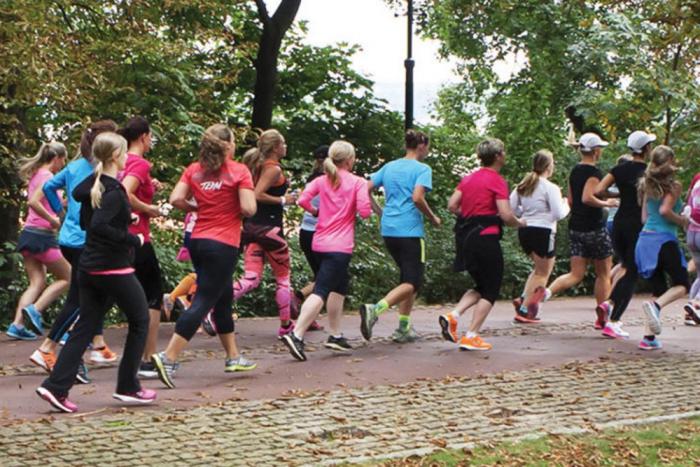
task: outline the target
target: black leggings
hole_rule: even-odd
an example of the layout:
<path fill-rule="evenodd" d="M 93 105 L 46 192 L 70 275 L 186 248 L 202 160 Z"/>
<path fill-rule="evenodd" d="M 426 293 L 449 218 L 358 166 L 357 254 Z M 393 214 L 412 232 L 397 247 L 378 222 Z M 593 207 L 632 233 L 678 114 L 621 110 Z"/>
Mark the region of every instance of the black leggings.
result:
<path fill-rule="evenodd" d="M 119 368 L 116 392 L 122 394 L 138 392 L 141 387 L 136 375 L 144 349 L 149 322 L 148 307 L 143 289 L 134 274 L 94 275 L 80 271 L 78 276 L 81 314 L 68 341 L 59 355 L 53 370 L 41 385 L 58 396 L 66 396 L 73 385 L 83 354 L 94 333 L 96 327 L 103 319 L 114 300 L 128 320 L 128 332 Z"/>
<path fill-rule="evenodd" d="M 635 291 L 638 274 L 635 258 L 635 247 L 641 230 L 641 226 L 632 222 L 614 222 L 613 228 L 612 239 L 614 249 L 626 271 L 624 275 L 617 282 L 610 295 L 610 299 L 614 304 L 612 313 L 610 317 L 611 321 L 619 321 L 627 308 Z"/>
<path fill-rule="evenodd" d="M 55 320 L 47 337 L 54 342 L 58 342 L 66 331 L 68 331 L 79 317 L 79 285 L 78 281 L 79 261 L 83 249 L 64 246 L 60 246 L 61 252 L 63 256 L 71 265 L 71 280 L 68 293 L 61 311 Z M 103 335 L 103 319 L 97 323 L 97 327 L 94 333 L 94 335 Z"/>
<path fill-rule="evenodd" d="M 659 297 L 668 290 L 665 274 L 668 274 L 671 280 L 671 285 L 676 286 L 680 285 L 685 287 L 687 293 L 689 289 L 689 281 L 687 269 L 683 267 L 682 262 L 681 254 L 678 243 L 674 241 L 670 241 L 663 244 L 659 252 L 657 266 L 652 276 L 649 280 L 652 287 L 652 293 L 654 297 Z"/>
<path fill-rule="evenodd" d="M 468 270 L 475 282 L 475 289 L 481 296 L 481 298 L 486 300 L 493 304 L 498 299 L 502 282 L 504 270 L 504 263 L 502 251 L 498 235 L 474 235 L 470 246 L 473 254 L 473 263 Z"/>
<path fill-rule="evenodd" d="M 219 334 L 226 334 L 234 332 L 234 324 L 232 314 L 233 292 L 233 273 L 235 269 L 239 254 L 238 248 L 211 239 L 191 239 L 189 247 L 190 254 L 197 276 L 197 290 L 190 307 L 179 316 L 174 331 L 180 336 L 189 341 L 195 334 L 204 316 L 213 308 L 212 318 Z"/>
<path fill-rule="evenodd" d="M 300 246 L 309 265 L 312 270 L 314 278 L 315 279 L 320 267 L 320 261 L 317 254 L 313 252 L 312 247 L 313 237 L 315 232 L 302 229 L 300 229 L 299 238 Z"/>

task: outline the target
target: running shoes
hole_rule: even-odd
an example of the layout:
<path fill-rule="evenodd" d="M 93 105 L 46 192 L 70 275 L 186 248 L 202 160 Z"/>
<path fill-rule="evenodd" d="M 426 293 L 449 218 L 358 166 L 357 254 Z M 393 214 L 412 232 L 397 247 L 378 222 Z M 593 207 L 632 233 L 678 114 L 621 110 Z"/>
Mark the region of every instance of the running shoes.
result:
<path fill-rule="evenodd" d="M 242 356 L 235 357 L 237 358 L 226 359 L 225 364 L 225 372 L 232 372 L 247 371 L 254 370 L 258 365 Z"/>
<path fill-rule="evenodd" d="M 420 338 L 413 327 L 414 326 L 410 326 L 406 328 L 399 327 L 395 330 L 391 336 L 392 341 L 399 344 L 408 343 L 414 342 Z"/>
<path fill-rule="evenodd" d="M 450 342 L 457 343 L 458 341 L 458 333 L 457 335 L 458 321 L 450 314 L 439 315 L 439 324 L 441 328 L 442 335 L 444 339 Z"/>
<path fill-rule="evenodd" d="M 324 345 L 325 347 L 338 352 L 348 352 L 352 351 L 352 346 L 349 344 L 344 336 L 337 337 L 330 335 Z"/>
<path fill-rule="evenodd" d="M 67 396 L 58 396 L 54 394 L 49 390 L 41 386 L 36 389 L 36 393 L 44 400 L 48 402 L 55 408 L 63 412 L 68 413 L 73 413 L 78 411 L 78 406 L 69 400 L 68 400 Z"/>
<path fill-rule="evenodd" d="M 83 360 L 81 360 L 78 368 L 78 372 L 76 374 L 76 381 L 81 384 L 91 384 L 91 379 L 88 374 L 88 369 Z"/>
<path fill-rule="evenodd" d="M 152 362 L 147 362 L 141 361 L 137 375 L 140 379 L 154 379 L 158 378 L 158 374 L 155 367 Z"/>
<path fill-rule="evenodd" d="M 149 404 L 155 401 L 157 396 L 156 391 L 148 389 L 143 389 L 132 393 L 113 393 L 112 397 L 123 402 L 130 402 L 144 404 Z"/>
<path fill-rule="evenodd" d="M 604 329 L 609 319 L 612 310 L 609 301 L 605 301 L 599 304 L 598 304 L 595 310 L 596 316 L 596 320 L 594 324 L 594 328 L 598 330 Z"/>
<path fill-rule="evenodd" d="M 541 286 L 537 286 L 530 297 L 530 301 L 527 307 L 527 318 L 534 321 L 538 320 L 537 316 L 538 316 L 540 305 L 545 298 L 546 292 L 545 288 Z"/>
<path fill-rule="evenodd" d="M 629 333 L 622 329 L 622 322 L 616 322 L 608 321 L 601 332 L 603 336 L 615 339 L 627 339 L 631 336 Z"/>
<path fill-rule="evenodd" d="M 648 327 L 652 334 L 657 335 L 661 334 L 662 328 L 660 317 L 660 311 L 654 302 L 649 301 L 645 301 L 642 305 L 642 309 L 645 315 Z"/>
<path fill-rule="evenodd" d="M 642 339 L 638 345 L 639 348 L 643 350 L 658 350 L 662 348 L 663 347 L 661 343 L 658 339 L 649 339 L 645 337 L 645 338 Z"/>
<path fill-rule="evenodd" d="M 13 323 L 7 328 L 6 334 L 13 339 L 30 341 L 37 339 L 37 335 L 33 332 L 29 330 L 25 327 L 18 327 Z"/>
<path fill-rule="evenodd" d="M 37 310 L 33 304 L 25 306 L 21 311 L 25 325 L 31 331 L 38 335 L 43 335 L 43 328 L 42 317 L 41 313 Z"/>
<path fill-rule="evenodd" d="M 119 356 L 114 352 L 106 345 L 104 347 L 91 350 L 90 355 L 90 359 L 91 363 L 98 364 L 106 364 L 116 362 Z"/>
<path fill-rule="evenodd" d="M 217 331 L 216 326 L 213 319 L 212 312 L 211 311 L 205 315 L 201 322 L 201 326 L 204 331 L 210 336 L 214 337 L 217 335 Z"/>
<path fill-rule="evenodd" d="M 159 378 L 164 385 L 173 390 L 175 386 L 173 379 L 174 374 L 179 366 L 177 362 L 173 362 L 168 360 L 164 352 L 159 352 L 151 356 L 151 361 L 156 370 Z"/>
<path fill-rule="evenodd" d="M 478 335 L 470 338 L 465 335 L 461 339 L 459 343 L 460 350 L 465 350 L 486 351 L 492 349 L 492 345 L 486 342 Z"/>
<path fill-rule="evenodd" d="M 688 302 L 684 307 L 685 314 L 684 323 L 689 326 L 696 326 L 700 325 L 700 310 L 694 306 L 693 302 Z"/>
<path fill-rule="evenodd" d="M 297 338 L 292 331 L 292 333 L 286 334 L 282 337 L 282 341 L 288 348 L 293 357 L 300 361 L 305 361 L 307 360 L 306 356 L 304 352 L 304 344 L 303 340 Z"/>
<path fill-rule="evenodd" d="M 45 370 L 46 372 L 50 373 L 55 365 L 57 356 L 54 352 L 44 352 L 38 349 L 36 349 L 29 358 L 31 362 Z"/>
<path fill-rule="evenodd" d="M 374 305 L 370 304 L 362 304 L 360 308 L 359 312 L 361 320 L 360 326 L 361 334 L 365 340 L 371 340 L 373 327 L 379 319 L 374 312 Z"/>

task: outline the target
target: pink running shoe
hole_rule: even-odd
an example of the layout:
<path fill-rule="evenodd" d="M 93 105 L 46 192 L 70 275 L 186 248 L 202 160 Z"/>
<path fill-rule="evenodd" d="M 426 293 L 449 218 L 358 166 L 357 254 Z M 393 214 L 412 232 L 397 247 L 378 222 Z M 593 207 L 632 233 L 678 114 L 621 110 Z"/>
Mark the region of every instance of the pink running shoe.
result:
<path fill-rule="evenodd" d="M 286 335 L 290 334 L 294 329 L 294 322 L 290 321 L 289 325 L 287 327 L 283 327 L 281 326 L 278 330 L 278 338 L 281 339 Z"/>
<path fill-rule="evenodd" d="M 125 402 L 133 402 L 143 404 L 149 404 L 155 401 L 157 396 L 156 391 L 148 389 L 141 389 L 140 391 L 133 393 L 126 393 L 122 394 L 118 393 L 113 393 L 112 398 Z"/>
<path fill-rule="evenodd" d="M 597 318 L 593 328 L 600 330 L 604 329 L 607 322 L 608 322 L 611 311 L 610 302 L 604 301 L 597 306 L 595 310 Z"/>
<path fill-rule="evenodd" d="M 74 413 L 78 411 L 78 406 L 69 400 L 68 400 L 67 396 L 57 396 L 47 389 L 41 386 L 36 389 L 36 393 L 43 399 L 48 402 L 54 407 L 59 410 L 66 413 Z"/>
<path fill-rule="evenodd" d="M 531 296 L 527 305 L 527 318 L 531 320 L 538 320 L 537 315 L 538 315 L 541 302 L 544 300 L 546 293 L 545 288 L 541 286 L 536 287 Z"/>
<path fill-rule="evenodd" d="M 314 320 L 310 325 L 308 330 L 311 331 L 322 331 L 324 328 L 324 326 L 319 323 L 317 322 L 319 321 Z"/>

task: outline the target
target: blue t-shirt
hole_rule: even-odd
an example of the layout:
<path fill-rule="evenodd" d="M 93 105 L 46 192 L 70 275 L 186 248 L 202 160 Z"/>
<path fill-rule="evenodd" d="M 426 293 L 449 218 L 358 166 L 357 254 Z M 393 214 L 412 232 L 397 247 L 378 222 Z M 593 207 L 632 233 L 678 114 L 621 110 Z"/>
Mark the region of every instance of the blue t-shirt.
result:
<path fill-rule="evenodd" d="M 74 199 L 73 194 L 73 190 L 84 180 L 93 173 L 93 167 L 87 159 L 81 157 L 71 162 L 43 185 L 43 190 L 44 194 L 52 208 L 56 213 L 62 211 L 63 207 L 57 193 L 58 190 L 64 189 L 68 201 L 66 214 L 59 233 L 58 241 L 60 245 L 76 248 L 82 248 L 85 243 L 85 233 L 80 226 L 80 214 L 81 204 Z"/>
<path fill-rule="evenodd" d="M 424 237 L 424 227 L 422 214 L 418 209 L 412 199 L 413 192 L 416 186 L 423 186 L 428 193 L 432 188 L 432 169 L 427 165 L 413 159 L 402 158 L 385 164 L 379 171 L 371 175 L 371 181 L 376 188 L 384 187 L 386 201 L 381 220 L 381 232 L 384 237 L 399 237 L 420 238 Z"/>

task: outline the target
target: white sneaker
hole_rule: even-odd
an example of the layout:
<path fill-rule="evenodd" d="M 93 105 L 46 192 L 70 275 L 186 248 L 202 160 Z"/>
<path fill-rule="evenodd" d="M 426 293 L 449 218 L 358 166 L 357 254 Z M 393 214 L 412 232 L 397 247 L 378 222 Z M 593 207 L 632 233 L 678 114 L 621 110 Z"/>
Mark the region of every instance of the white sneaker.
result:
<path fill-rule="evenodd" d="M 653 335 L 661 335 L 662 326 L 660 318 L 660 311 L 653 302 L 649 301 L 645 301 L 642 305 L 643 311 L 646 317 L 646 321 L 649 329 Z"/>
<path fill-rule="evenodd" d="M 610 323 L 615 333 L 624 338 L 629 338 L 630 336 L 629 332 L 625 331 L 622 327 L 623 323 L 619 321 L 617 322 Z"/>

